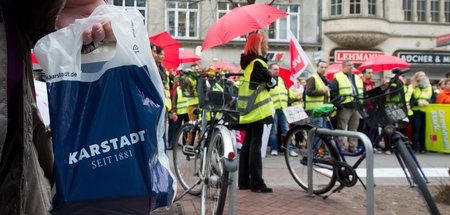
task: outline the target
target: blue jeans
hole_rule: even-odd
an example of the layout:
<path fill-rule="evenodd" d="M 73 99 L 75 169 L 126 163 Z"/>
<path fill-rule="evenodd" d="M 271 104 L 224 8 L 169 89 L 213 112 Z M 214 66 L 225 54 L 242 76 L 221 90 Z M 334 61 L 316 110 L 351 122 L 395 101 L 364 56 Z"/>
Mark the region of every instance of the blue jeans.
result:
<path fill-rule="evenodd" d="M 270 135 L 269 140 L 270 147 L 273 152 L 275 150 L 278 151 L 278 125 L 280 125 L 282 135 L 286 135 L 289 129 L 289 125 L 286 118 L 281 109 L 277 109 L 273 117 L 273 121 L 274 121 L 272 126 Z M 289 146 L 289 151 L 292 151 L 292 145 Z"/>
<path fill-rule="evenodd" d="M 324 118 L 322 117 L 318 117 L 320 118 L 314 118 L 312 122 L 313 124 L 314 125 L 318 127 L 322 128 L 326 127 Z M 319 137 L 316 136 L 318 135 L 314 135 L 314 143 L 312 144 L 316 144 L 314 146 L 314 152 L 318 152 L 317 151 L 321 145 L 321 141 Z"/>

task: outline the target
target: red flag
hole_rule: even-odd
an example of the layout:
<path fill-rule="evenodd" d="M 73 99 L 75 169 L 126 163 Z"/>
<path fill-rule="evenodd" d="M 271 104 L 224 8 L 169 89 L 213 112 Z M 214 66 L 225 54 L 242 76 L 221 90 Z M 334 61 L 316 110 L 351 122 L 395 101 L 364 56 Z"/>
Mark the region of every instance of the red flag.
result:
<path fill-rule="evenodd" d="M 279 72 L 278 76 L 282 78 L 284 81 L 287 88 L 288 89 L 293 85 L 293 81 L 291 79 L 291 75 L 290 75 L 291 73 L 289 69 L 284 68 L 280 67 L 279 70 Z"/>
<path fill-rule="evenodd" d="M 302 48 L 293 34 L 289 30 L 290 38 L 290 46 L 291 66 L 291 80 L 293 80 L 302 74 L 309 64 L 309 60 L 306 54 Z"/>

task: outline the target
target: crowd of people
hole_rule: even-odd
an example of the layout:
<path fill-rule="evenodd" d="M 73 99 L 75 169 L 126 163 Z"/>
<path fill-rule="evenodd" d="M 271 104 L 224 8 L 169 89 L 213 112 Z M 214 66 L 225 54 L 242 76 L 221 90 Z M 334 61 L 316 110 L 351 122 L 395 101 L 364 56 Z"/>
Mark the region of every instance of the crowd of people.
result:
<path fill-rule="evenodd" d="M 2 190 L 7 192 L 0 192 L 1 205 L 0 210 L 2 214 L 47 214 L 51 203 L 50 181 L 53 177 L 53 157 L 50 138 L 47 134 L 35 103 L 30 51 L 38 39 L 58 29 L 66 27 L 77 19 L 89 16 L 96 7 L 105 4 L 102 0 L 82 1 L 50 1 L 45 4 L 33 3 L 22 5 L 10 0 L 3 0 L 1 6 L 2 15 L 1 40 L 5 45 L 1 46 L 1 66 L 5 74 L 1 77 L 0 134 L 0 170 Z M 373 72 L 369 69 L 362 71 L 362 78 L 351 73 L 354 63 L 348 60 L 343 62 L 343 72 L 337 74 L 331 83 L 324 77 L 328 63 L 320 60 L 317 64 L 317 72 L 307 80 L 300 79 L 288 90 L 283 80 L 277 74 L 280 67 L 276 64 L 267 65 L 268 60 L 264 58 L 268 51 L 268 42 L 266 36 L 261 34 L 253 34 L 248 38 L 244 53 L 241 56 L 241 67 L 244 75 L 240 80 L 248 82 L 239 89 L 239 95 L 246 96 L 251 95 L 256 91 L 257 98 L 252 102 L 253 109 L 248 113 L 240 117 L 240 122 L 246 134 L 240 156 L 238 185 L 240 189 L 249 189 L 254 192 L 273 192 L 266 184 L 262 176 L 261 145 L 264 124 L 273 124 L 270 137 L 271 155 L 276 156 L 281 147 L 279 145 L 287 131 L 289 125 L 280 110 L 290 105 L 302 104 L 305 109 L 311 109 L 321 104 L 329 103 L 333 96 L 341 94 L 362 94 L 376 86 L 371 79 Z M 450 78 L 443 79 L 432 87 L 424 72 L 417 72 L 405 88 L 409 120 L 413 129 L 413 147 L 416 152 L 425 152 L 424 141 L 424 109 L 429 103 L 450 104 Z M 169 120 L 168 149 L 172 148 L 174 135 L 181 124 L 197 118 L 195 111 L 198 107 L 198 99 L 193 91 L 189 97 L 182 89 L 176 71 L 167 71 L 162 64 L 164 50 L 160 47 L 152 45 L 153 56 L 164 86 L 165 102 Z M 352 130 L 365 129 L 364 123 L 359 117 L 352 104 L 352 98 L 347 98 L 338 109 L 336 116 L 337 128 Z M 92 50 L 98 46 L 98 42 L 114 39 L 110 22 L 95 23 L 92 28 L 83 32 L 83 50 Z M 350 139 L 345 148 L 348 152 L 357 150 L 357 141 Z M 196 80 L 191 76 L 185 80 L 188 89 L 195 89 Z M 199 65 L 193 64 L 190 72 L 200 71 Z M 313 123 L 319 126 L 324 126 L 323 120 L 315 119 Z M 298 156 L 289 146 L 289 156 Z M 182 75 L 187 71 L 180 71 Z"/>
<path fill-rule="evenodd" d="M 334 127 L 338 129 L 353 131 L 360 131 L 368 134 L 370 127 L 362 118 L 355 105 L 355 97 L 364 96 L 369 91 L 380 85 L 387 85 L 391 77 L 387 77 L 378 84 L 373 80 L 373 70 L 369 67 L 362 70 L 360 74 L 352 74 L 355 66 L 351 60 L 346 60 L 342 62 L 343 71 L 335 74 L 331 82 L 326 78 L 327 62 L 321 60 L 316 64 L 317 70 L 313 75 L 306 79 L 298 78 L 291 87 L 287 87 L 285 82 L 279 75 L 280 66 L 276 63 L 268 64 L 268 60 L 264 58 L 268 50 L 267 38 L 261 34 L 252 34 L 248 39 L 244 52 L 241 56 L 241 71 L 245 75 L 238 80 L 249 84 L 240 84 L 239 91 L 239 96 L 247 97 L 251 95 L 257 96 L 250 112 L 240 117 L 239 122 L 239 129 L 244 130 L 246 133 L 240 153 L 239 184 L 239 189 L 250 189 L 255 192 L 272 192 L 272 189 L 267 187 L 262 177 L 261 149 L 264 124 L 272 124 L 269 138 L 270 156 L 276 156 L 285 149 L 281 145 L 290 126 L 282 110 L 288 106 L 301 104 L 304 109 L 308 111 L 323 104 L 329 103 L 334 99 L 340 96 L 345 96 L 337 105 L 337 110 L 332 119 Z M 197 64 L 192 64 L 190 69 L 182 70 L 178 73 L 165 70 L 161 63 L 164 57 L 163 49 L 152 44 L 153 55 L 163 81 L 169 120 L 167 149 L 172 149 L 176 132 L 183 123 L 197 119 L 197 115 L 193 113 L 198 107 L 198 98 L 195 90 L 196 80 L 195 76 L 185 74 L 202 71 Z M 411 136 L 414 152 L 425 153 L 425 107 L 429 104 L 450 104 L 450 78 L 442 79 L 433 87 L 424 71 L 420 71 L 415 73 L 409 83 L 403 74 L 400 78 L 404 83 L 405 100 L 407 105 L 408 117 L 405 121 L 409 122 L 411 128 L 408 133 L 408 126 L 403 126 L 400 131 Z M 342 145 L 344 151 L 355 152 L 361 149 L 362 145 L 357 138 L 351 138 L 339 137 L 339 141 Z M 387 139 L 373 148 L 375 152 L 390 154 L 390 150 Z M 314 118 L 312 122 L 315 126 L 326 127 L 324 118 Z M 211 66 L 205 70 L 207 74 L 214 76 L 215 68 Z M 288 148 L 290 156 L 298 156 L 291 144 Z M 301 144 L 305 144 L 305 137 L 297 137 Z M 377 128 L 373 137 L 379 134 L 381 128 Z M 181 87 L 185 82 L 189 83 L 190 87 Z"/>

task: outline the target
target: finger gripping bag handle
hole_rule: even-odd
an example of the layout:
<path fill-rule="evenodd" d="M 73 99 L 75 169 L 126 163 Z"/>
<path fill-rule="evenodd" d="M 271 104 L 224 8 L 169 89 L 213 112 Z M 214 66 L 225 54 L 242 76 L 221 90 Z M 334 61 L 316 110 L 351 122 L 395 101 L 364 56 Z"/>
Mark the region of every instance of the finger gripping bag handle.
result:
<path fill-rule="evenodd" d="M 143 22 L 143 18 L 137 10 L 124 11 L 120 8 L 108 5 L 99 7 L 86 19 L 76 20 L 74 24 L 50 34 L 38 41 L 34 52 L 46 74 L 55 163 L 54 173 L 56 188 L 52 213 L 57 214 L 146 214 L 158 207 L 171 205 L 175 195 L 176 185 L 169 166 L 168 158 L 164 151 L 164 100 L 161 81 L 151 54 L 148 38 Z M 113 54 L 101 53 L 81 55 L 82 32 L 105 19 L 111 20 L 112 27 L 117 41 Z"/>

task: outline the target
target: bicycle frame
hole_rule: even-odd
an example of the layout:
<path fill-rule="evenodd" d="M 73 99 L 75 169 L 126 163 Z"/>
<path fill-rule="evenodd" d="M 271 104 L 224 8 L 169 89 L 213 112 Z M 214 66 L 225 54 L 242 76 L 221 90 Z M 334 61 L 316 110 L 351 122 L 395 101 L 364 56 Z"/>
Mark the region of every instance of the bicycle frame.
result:
<path fill-rule="evenodd" d="M 347 163 L 345 156 L 357 157 L 360 156 L 360 157 L 352 166 L 353 169 L 355 169 L 364 161 L 365 157 L 365 148 L 355 153 L 343 151 L 338 140 L 337 136 L 333 136 L 335 143 L 336 148 L 338 151 L 339 155 L 343 162 Z M 372 142 L 373 147 L 374 146 L 381 142 L 381 141 L 387 134 L 386 130 L 384 130 L 377 136 L 373 140 L 372 136 L 373 137 L 377 128 L 371 128 L 368 135 Z M 400 156 L 396 150 L 393 151 L 411 187 L 413 184 L 407 172 L 404 164 Z M 429 182 L 423 171 L 411 147 L 407 147 L 414 161 L 418 167 L 421 174 L 424 178 L 426 182 Z M 393 135 L 399 135 L 403 140 L 409 139 L 401 133 L 396 131 L 389 135 L 389 141 L 390 143 Z M 332 125 L 329 117 L 325 117 L 326 124 L 329 129 L 334 129 Z"/>

